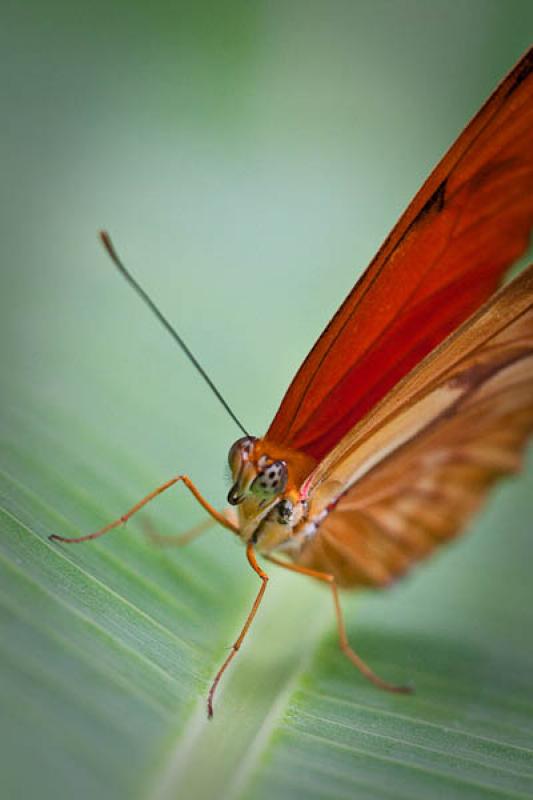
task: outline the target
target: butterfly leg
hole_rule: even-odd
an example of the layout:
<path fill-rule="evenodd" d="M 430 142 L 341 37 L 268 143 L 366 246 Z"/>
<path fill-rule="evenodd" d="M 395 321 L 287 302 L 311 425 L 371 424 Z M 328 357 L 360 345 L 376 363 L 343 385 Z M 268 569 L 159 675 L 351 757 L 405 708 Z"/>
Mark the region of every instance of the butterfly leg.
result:
<path fill-rule="evenodd" d="M 168 535 L 159 533 L 148 519 L 143 519 L 143 532 L 151 544 L 161 547 L 181 547 L 186 545 L 193 541 L 215 525 L 215 520 L 209 517 L 185 531 L 179 534 L 172 534 Z"/>
<path fill-rule="evenodd" d="M 246 554 L 249 564 L 259 577 L 262 583 L 242 629 L 237 639 L 234 643 L 229 654 L 218 671 L 209 690 L 207 706 L 208 710 L 208 718 L 212 718 L 213 714 L 213 700 L 216 689 L 223 674 L 239 650 L 245 637 L 256 614 L 265 592 L 269 577 L 260 567 L 256 560 L 253 542 L 248 542 L 246 549 Z"/>
<path fill-rule="evenodd" d="M 179 482 L 183 483 L 196 499 L 215 521 L 235 533 L 239 532 L 237 527 L 211 505 L 201 494 L 195 485 L 187 475 L 179 475 L 166 482 L 152 491 L 122 516 L 95 532 L 84 536 L 71 538 L 65 537 L 55 534 L 50 535 L 48 539 L 65 543 L 78 543 L 95 539 L 116 528 L 124 524 L 136 513 L 148 503 L 159 495 Z"/>
<path fill-rule="evenodd" d="M 167 535 L 159 533 L 152 524 L 149 519 L 143 518 L 143 532 L 153 545 L 164 547 L 181 547 L 186 545 L 193 541 L 215 525 L 215 521 L 212 517 L 208 517 L 190 528 L 186 531 L 179 534 L 175 534 Z M 229 522 L 237 526 L 238 522 L 238 517 L 232 508 L 227 508 L 222 513 Z"/>
<path fill-rule="evenodd" d="M 379 677 L 371 669 L 350 646 L 347 636 L 340 602 L 338 589 L 334 575 L 318 571 L 284 561 L 269 555 L 264 557 L 275 564 L 291 571 L 305 575 L 327 583 L 330 587 L 332 593 L 336 615 L 340 647 L 345 654 L 366 678 L 376 686 L 387 691 L 398 693 L 409 693 L 413 691 L 412 687 L 390 684 Z"/>

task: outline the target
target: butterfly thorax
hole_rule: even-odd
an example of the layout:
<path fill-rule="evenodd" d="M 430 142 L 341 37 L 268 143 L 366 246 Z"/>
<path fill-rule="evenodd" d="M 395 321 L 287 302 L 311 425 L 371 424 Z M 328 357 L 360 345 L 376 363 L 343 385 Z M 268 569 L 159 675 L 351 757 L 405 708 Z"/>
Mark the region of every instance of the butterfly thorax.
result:
<path fill-rule="evenodd" d="M 239 535 L 246 542 L 253 540 L 259 551 L 266 553 L 279 548 L 290 550 L 292 546 L 298 546 L 298 533 L 307 518 L 309 505 L 301 490 L 305 481 L 316 465 L 315 460 L 302 453 L 263 439 L 245 437 L 238 440 L 230 449 L 228 458 L 233 484 L 228 494 L 228 503 L 238 507 Z"/>

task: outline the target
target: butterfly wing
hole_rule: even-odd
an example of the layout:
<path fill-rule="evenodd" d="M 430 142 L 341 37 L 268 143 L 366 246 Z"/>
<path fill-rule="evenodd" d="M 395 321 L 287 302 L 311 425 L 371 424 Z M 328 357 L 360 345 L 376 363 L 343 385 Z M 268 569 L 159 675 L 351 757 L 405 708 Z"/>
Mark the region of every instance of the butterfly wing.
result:
<path fill-rule="evenodd" d="M 302 565 L 335 574 L 341 586 L 386 585 L 441 543 L 457 535 L 472 512 L 477 509 L 487 491 L 496 480 L 519 467 L 521 450 L 533 427 L 533 266 L 500 292 L 396 386 L 388 396 L 344 438 L 311 475 L 306 487 L 311 504 L 311 516 L 318 520 L 325 516 L 317 531 L 295 559 Z"/>
<path fill-rule="evenodd" d="M 365 273 L 318 340 L 292 382 L 265 437 L 305 453 L 318 460 L 324 457 L 359 420 L 410 370 L 494 292 L 508 266 L 525 250 L 533 219 L 533 49 L 527 53 L 474 118 L 420 190 Z"/>

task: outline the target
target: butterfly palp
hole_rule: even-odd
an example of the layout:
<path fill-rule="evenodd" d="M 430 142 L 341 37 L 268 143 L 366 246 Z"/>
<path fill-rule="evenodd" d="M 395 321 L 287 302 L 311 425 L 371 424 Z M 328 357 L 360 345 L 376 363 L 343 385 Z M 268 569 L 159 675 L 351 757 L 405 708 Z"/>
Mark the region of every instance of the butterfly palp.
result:
<path fill-rule="evenodd" d="M 250 457 L 253 451 L 255 441 L 255 437 L 242 437 L 233 444 L 228 453 L 228 462 L 231 470 L 234 483 L 229 492 L 227 497 L 228 501 L 231 505 L 238 505 L 243 501 L 257 475 L 255 465 L 250 461 Z"/>
<path fill-rule="evenodd" d="M 255 441 L 254 437 L 245 436 L 238 439 L 231 447 L 228 454 L 228 462 L 233 474 L 239 470 L 242 461 L 248 460 L 253 449 L 253 445 Z"/>

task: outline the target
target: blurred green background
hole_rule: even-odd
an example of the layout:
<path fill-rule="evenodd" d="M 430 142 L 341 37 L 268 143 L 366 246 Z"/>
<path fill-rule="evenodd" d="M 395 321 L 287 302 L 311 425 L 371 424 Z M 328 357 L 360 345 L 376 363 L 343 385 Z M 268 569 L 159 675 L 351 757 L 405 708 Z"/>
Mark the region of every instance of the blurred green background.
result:
<path fill-rule="evenodd" d="M 152 555 L 139 536 L 57 553 L 46 542 L 46 533 L 90 530 L 115 515 L 160 482 L 185 469 L 214 503 L 224 504 L 226 452 L 239 432 L 174 345 L 112 268 L 95 235 L 106 227 L 127 264 L 177 327 L 251 433 L 263 434 L 301 360 L 437 160 L 528 45 L 533 27 L 531 0 L 322 2 L 19 3 L 3 1 L 1 24 L 2 159 L 0 341 L 2 361 L 2 528 L 0 548 L 0 670 L 5 713 L 0 715 L 2 797 L 135 797 L 296 796 L 300 790 L 313 797 L 462 796 L 445 781 L 428 789 L 414 769 L 400 792 L 398 774 L 352 773 L 354 754 L 338 765 L 323 730 L 321 753 L 300 757 L 301 735 L 286 722 L 300 702 L 283 680 L 283 659 L 300 645 L 300 628 L 317 626 L 314 663 L 293 668 L 321 685 L 335 679 L 337 695 L 363 696 L 386 711 L 397 700 L 375 696 L 338 660 L 328 597 L 294 579 L 280 579 L 278 599 L 268 599 L 265 615 L 272 623 L 265 637 L 252 639 L 243 655 L 258 673 L 262 650 L 269 665 L 264 687 L 250 682 L 250 705 L 265 691 L 264 707 L 247 719 L 245 708 L 228 715 L 226 731 L 251 731 L 231 754 L 224 754 L 220 728 L 204 730 L 202 701 L 207 680 L 237 630 L 255 586 L 237 546 L 217 530 L 186 552 Z M 351 633 L 392 679 L 410 677 L 427 658 L 426 673 L 448 677 L 457 669 L 466 682 L 460 691 L 444 686 L 440 704 L 456 707 L 460 725 L 487 726 L 482 735 L 517 748 L 519 759 L 486 788 L 483 775 L 460 785 L 466 796 L 533 796 L 533 761 L 526 756 L 533 728 L 526 701 L 531 701 L 533 649 L 530 579 L 533 469 L 499 490 L 468 536 L 388 594 L 348 603 Z M 85 603 L 111 638 L 130 635 L 120 613 L 111 632 L 106 627 L 114 598 L 94 599 L 76 571 L 79 564 L 98 586 L 109 585 L 144 617 L 169 618 L 199 650 L 181 665 L 184 689 L 158 698 L 168 714 L 145 715 L 125 689 L 115 710 L 108 678 L 116 668 L 111 656 L 98 680 L 82 666 L 97 646 L 70 630 L 70 603 Z M 161 500 L 153 516 L 167 533 L 186 528 L 201 516 L 191 501 L 180 492 Z M 178 740 L 193 748 L 189 770 L 162 767 Z M 188 630 L 178 610 L 164 610 L 175 592 L 183 606 L 202 611 Z M 513 688 L 497 724 L 483 703 L 505 698 L 508 678 Z M 163 652 L 153 630 L 138 646 Z M 65 640 L 79 648 L 72 664 L 64 659 Z M 285 693 L 280 701 L 271 672 L 278 669 Z M 173 644 L 169 641 L 165 668 L 173 675 Z M 283 628 L 288 605 L 302 614 Z M 152 584 L 134 582 L 153 564 Z M 201 769 L 208 743 L 210 755 L 209 781 Z M 324 770 L 306 782 L 304 778 L 324 757 Z M 94 710 L 109 711 L 120 731 Z M 387 750 L 390 763 L 410 760 Z M 420 718 L 437 713 L 414 704 Z M 242 759 L 249 766 L 233 781 Z"/>

